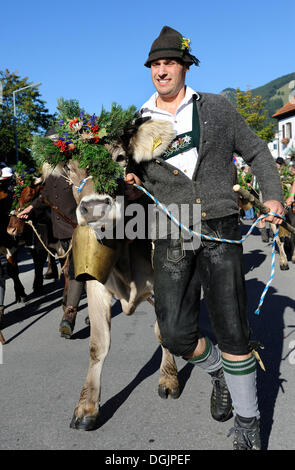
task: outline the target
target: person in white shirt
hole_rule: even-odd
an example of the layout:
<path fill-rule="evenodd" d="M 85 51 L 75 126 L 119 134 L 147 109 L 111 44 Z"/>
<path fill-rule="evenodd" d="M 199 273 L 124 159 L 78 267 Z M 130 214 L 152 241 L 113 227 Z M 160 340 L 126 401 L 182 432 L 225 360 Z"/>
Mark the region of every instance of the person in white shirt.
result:
<path fill-rule="evenodd" d="M 243 158 L 253 164 L 267 196 L 274 196 L 265 200 L 265 205 L 278 214 L 284 214 L 281 198 L 280 183 L 273 160 L 266 146 L 250 130 L 242 118 L 223 96 L 196 92 L 185 84 L 186 75 L 192 64 L 198 65 L 199 60 L 190 53 L 189 40 L 167 25 L 153 43 L 145 66 L 149 67 L 156 92 L 141 108 L 142 117 L 171 122 L 177 136 L 161 157 L 150 161 L 140 161 L 140 155 L 136 155 L 134 170 L 126 175 L 127 196 L 131 199 L 138 197 L 138 190 L 131 188 L 133 184 L 143 185 L 163 203 L 171 202 L 195 204 L 202 204 L 202 232 L 220 238 L 240 240 L 237 203 L 232 190 L 232 179 L 233 153 L 241 148 L 244 152 Z M 155 308 L 163 345 L 172 353 L 202 368 L 212 376 L 211 415 L 218 421 L 225 421 L 230 418 L 233 404 L 235 417 L 234 438 L 234 449 L 261 449 L 256 383 L 256 361 L 253 353 L 254 345 L 250 341 L 242 252 L 242 246 L 233 244 L 204 242 L 198 251 L 184 250 L 181 236 L 177 239 L 154 239 Z M 202 286 L 212 328 L 218 342 L 218 347 L 198 329 L 198 319 Z M 268 220 L 281 224 L 280 217 L 270 216 Z"/>

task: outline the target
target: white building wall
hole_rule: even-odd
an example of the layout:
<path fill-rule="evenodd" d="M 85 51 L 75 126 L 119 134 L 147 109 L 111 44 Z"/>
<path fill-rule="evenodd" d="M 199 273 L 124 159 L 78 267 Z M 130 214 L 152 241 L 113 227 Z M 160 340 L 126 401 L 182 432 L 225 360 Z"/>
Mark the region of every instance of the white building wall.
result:
<path fill-rule="evenodd" d="M 274 159 L 277 159 L 279 155 L 279 142 L 278 133 L 276 133 L 274 138 L 273 141 L 268 143 L 268 147 Z"/>
<path fill-rule="evenodd" d="M 279 147 L 280 154 L 283 158 L 287 158 L 288 157 L 288 153 L 291 147 L 295 148 L 295 115 L 290 117 L 289 117 L 279 120 L 278 125 L 280 148 Z M 291 137 L 288 144 L 283 146 L 282 141 L 284 134 L 286 138 L 290 136 L 287 135 L 288 128 L 287 124 L 289 124 L 290 122 L 291 132 Z"/>
<path fill-rule="evenodd" d="M 275 159 L 280 156 L 285 159 L 289 157 L 288 153 L 291 147 L 295 149 L 295 115 L 290 117 L 279 119 L 278 122 L 278 130 L 273 141 L 268 144 L 270 151 Z M 287 124 L 290 123 L 291 131 L 291 137 L 289 142 L 287 145 L 283 145 L 282 141 L 284 134 L 285 129 L 285 136 L 287 136 Z"/>

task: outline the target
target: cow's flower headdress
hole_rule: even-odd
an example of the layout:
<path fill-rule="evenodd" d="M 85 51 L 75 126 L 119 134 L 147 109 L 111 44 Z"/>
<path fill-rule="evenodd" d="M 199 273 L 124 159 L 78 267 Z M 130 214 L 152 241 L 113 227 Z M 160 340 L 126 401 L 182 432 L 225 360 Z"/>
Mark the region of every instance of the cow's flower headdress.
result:
<path fill-rule="evenodd" d="M 23 162 L 19 161 L 13 168 L 14 174 L 14 185 L 13 200 L 11 208 L 11 211 L 15 211 L 19 204 L 18 198 L 19 199 L 23 190 L 28 186 L 32 186 L 36 176 L 35 177 L 34 169 L 28 168 Z"/>
<path fill-rule="evenodd" d="M 60 99 L 58 103 L 59 114 L 53 129 L 44 137 L 34 136 L 32 150 L 33 157 L 39 166 L 46 162 L 53 166 L 64 163 L 69 159 L 78 159 L 80 168 L 87 168 L 88 173 L 93 177 L 95 188 L 98 192 L 112 192 L 116 189 L 118 178 L 123 175 L 123 169 L 118 163 L 113 161 L 106 145 L 117 142 L 123 136 L 125 128 L 131 125 L 136 116 L 136 107 L 130 106 L 127 110 L 123 110 L 121 106 L 113 103 L 110 113 L 103 108 L 99 116 L 95 114 L 91 115 L 80 109 L 77 100 L 66 100 Z"/>

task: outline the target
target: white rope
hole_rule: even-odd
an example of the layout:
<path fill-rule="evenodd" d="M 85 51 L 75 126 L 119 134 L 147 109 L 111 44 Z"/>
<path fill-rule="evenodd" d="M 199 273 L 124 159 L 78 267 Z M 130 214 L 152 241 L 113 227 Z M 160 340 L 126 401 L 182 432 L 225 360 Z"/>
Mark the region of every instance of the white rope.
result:
<path fill-rule="evenodd" d="M 151 193 L 141 186 L 136 184 L 132 184 L 134 186 L 142 191 L 154 201 L 157 206 L 161 208 L 166 215 L 176 224 L 183 230 L 195 236 L 200 237 L 203 239 L 233 244 L 242 244 L 249 236 L 259 221 L 269 216 L 270 215 L 274 215 L 285 220 L 285 217 L 273 212 L 269 212 L 268 214 L 262 215 L 253 223 L 246 235 L 239 240 L 231 240 L 222 238 L 218 238 L 210 236 L 200 233 L 196 232 L 185 226 L 173 216 L 166 206 L 159 202 Z M 276 241 L 279 232 L 279 228 L 277 226 L 277 230 L 274 236 L 272 247 L 272 255 L 271 272 L 267 283 L 261 296 L 257 309 L 254 311 L 257 316 L 260 312 L 260 310 L 262 305 L 266 294 L 269 288 L 274 276 L 275 266 L 275 249 Z"/>
<path fill-rule="evenodd" d="M 37 236 L 39 240 L 47 252 L 52 256 L 57 258 L 58 259 L 62 259 L 68 256 L 69 253 L 72 248 L 72 239 L 71 241 L 68 249 L 64 255 L 56 256 L 56 254 L 52 253 L 46 246 L 41 237 L 34 226 L 31 220 L 25 222 L 29 225 L 30 225 L 33 230 Z"/>

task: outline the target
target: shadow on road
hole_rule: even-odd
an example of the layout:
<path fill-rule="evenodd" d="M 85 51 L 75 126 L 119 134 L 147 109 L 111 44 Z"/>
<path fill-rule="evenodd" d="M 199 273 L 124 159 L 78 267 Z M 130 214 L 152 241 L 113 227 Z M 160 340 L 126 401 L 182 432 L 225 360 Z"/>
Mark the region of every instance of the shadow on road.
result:
<path fill-rule="evenodd" d="M 161 346 L 159 346 L 151 358 L 138 373 L 132 381 L 122 390 L 117 394 L 111 398 L 102 406 L 100 410 L 100 414 L 98 426 L 100 427 L 107 423 L 112 417 L 120 407 L 128 398 L 136 387 L 147 378 L 152 375 L 159 370 L 162 356 Z M 193 367 L 191 364 L 187 364 L 179 373 L 178 375 L 180 387 L 180 393 L 183 391 L 185 384 L 190 376 Z"/>
<path fill-rule="evenodd" d="M 246 274 L 258 267 L 264 262 L 267 257 L 266 253 L 259 249 L 254 249 L 256 250 L 252 250 L 249 252 L 245 253 L 243 257 L 244 261 L 244 270 L 245 274 Z"/>
<path fill-rule="evenodd" d="M 261 416 L 261 436 L 263 449 L 267 449 L 272 427 L 275 406 L 279 390 L 284 393 L 284 388 L 288 386 L 287 380 L 281 376 L 280 367 L 282 360 L 286 360 L 289 357 L 282 358 L 284 333 L 284 313 L 287 307 L 295 311 L 295 301 L 288 296 L 280 295 L 276 289 L 271 286 L 268 291 L 264 299 L 259 316 L 254 313 L 258 306 L 261 295 L 265 287 L 265 283 L 256 278 L 246 281 L 246 285 L 248 300 L 248 304 L 249 322 L 251 330 L 251 339 L 256 340 L 264 346 L 264 349 L 258 351 L 266 369 L 265 373 L 257 363 L 257 383 L 259 404 L 259 408 Z M 247 272 L 259 266 L 265 260 L 265 254 L 259 250 L 253 250 L 245 255 L 245 268 Z M 211 328 L 209 318 L 204 301 L 201 301 L 200 324 L 200 331 L 210 337 L 214 343 L 217 343 Z"/>
<path fill-rule="evenodd" d="M 28 295 L 26 304 L 21 304 L 13 303 L 8 306 L 16 305 L 18 307 L 5 313 L 3 330 L 17 323 L 20 323 L 34 316 L 38 315 L 38 318 L 33 321 L 9 339 L 6 339 L 6 344 L 8 344 L 42 318 L 50 312 L 61 305 L 63 289 L 60 282 L 55 281 L 44 286 L 44 292 L 41 297 L 36 297 L 33 293 Z M 43 303 L 50 304 L 43 307 L 41 307 Z"/>
<path fill-rule="evenodd" d="M 259 315 L 254 314 L 258 301 L 266 285 L 257 279 L 253 279 L 247 282 L 248 301 L 249 309 L 249 321 L 252 332 L 252 338 L 259 341 L 265 348 L 259 352 L 266 369 L 266 373 L 258 366 L 257 380 L 259 404 L 262 428 L 261 432 L 263 449 L 267 449 L 269 438 L 271 431 L 276 400 L 280 388 L 284 394 L 284 389 L 287 385 L 287 380 L 281 376 L 280 367 L 282 358 L 284 331 L 284 313 L 287 306 L 295 311 L 295 301 L 289 297 L 278 294 L 277 290 L 270 286 Z"/>
<path fill-rule="evenodd" d="M 6 339 L 6 344 L 8 344 L 11 342 L 23 333 L 33 325 L 37 322 L 39 321 L 45 316 L 61 304 L 59 299 L 58 301 L 50 304 L 50 306 L 47 306 L 42 309 L 40 309 L 32 314 L 25 317 L 26 318 L 30 317 L 34 315 L 39 315 L 38 317 L 29 324 L 27 325 L 21 330 L 9 339 Z M 14 323 L 18 322 L 16 320 Z M 24 317 L 21 319 L 24 320 Z M 22 321 L 21 320 L 17 320 L 20 321 Z"/>

